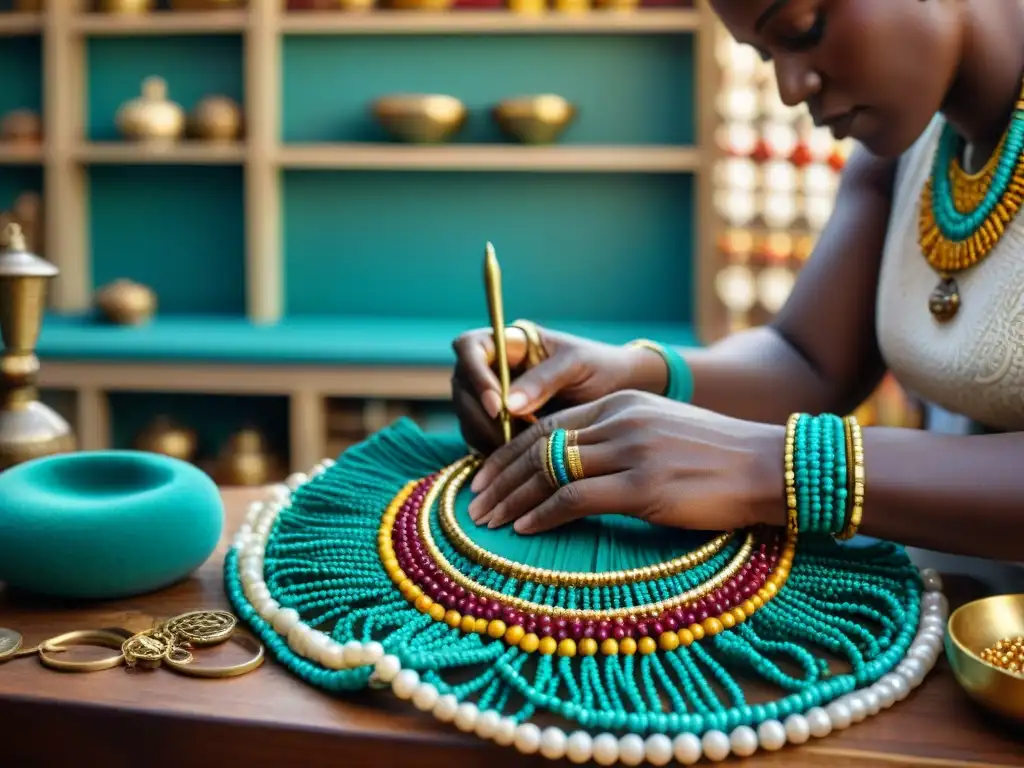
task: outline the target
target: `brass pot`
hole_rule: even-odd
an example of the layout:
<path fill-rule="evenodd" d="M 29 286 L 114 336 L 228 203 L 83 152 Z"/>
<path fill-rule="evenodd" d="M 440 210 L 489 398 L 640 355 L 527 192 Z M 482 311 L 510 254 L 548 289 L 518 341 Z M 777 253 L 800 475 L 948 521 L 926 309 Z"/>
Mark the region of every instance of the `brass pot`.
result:
<path fill-rule="evenodd" d="M 116 14 L 138 14 L 151 12 L 155 6 L 155 0 L 98 0 L 97 5 L 97 10 L 105 13 Z"/>
<path fill-rule="evenodd" d="M 254 486 L 263 485 L 270 481 L 275 462 L 269 451 L 264 438 L 255 428 L 244 428 L 231 437 L 221 453 L 215 473 L 220 484 L 230 486 Z"/>
<path fill-rule="evenodd" d="M 146 286 L 128 279 L 119 279 L 100 289 L 96 297 L 97 308 L 108 321 L 120 325 L 141 325 L 147 323 L 155 313 L 158 301 L 155 292 Z"/>
<path fill-rule="evenodd" d="M 190 134 L 197 139 L 212 142 L 231 142 L 239 139 L 242 132 L 242 110 L 238 103 L 226 96 L 212 95 L 204 98 L 195 106 L 190 117 Z"/>
<path fill-rule="evenodd" d="M 169 416 L 158 416 L 150 425 L 139 434 L 135 442 L 135 449 L 160 454 L 191 463 L 195 458 L 198 446 L 198 440 L 195 431 L 177 424 Z"/>
<path fill-rule="evenodd" d="M 397 140 L 413 143 L 442 143 L 454 137 L 466 123 L 467 111 L 463 103 L 452 96 L 433 94 L 396 94 L 382 97 L 373 102 L 371 109 L 373 116 L 385 131 Z"/>
<path fill-rule="evenodd" d="M 165 144 L 175 142 L 183 136 L 186 125 L 186 119 L 184 111 L 179 105 L 169 100 L 166 80 L 159 77 L 150 77 L 143 80 L 140 96 L 125 103 L 118 111 L 116 118 L 116 124 L 123 137 L 129 140 L 140 141 L 155 144 Z"/>
<path fill-rule="evenodd" d="M 5 114 L 0 122 L 0 141 L 20 145 L 38 145 L 42 139 L 42 124 L 40 116 L 35 111 L 24 109 L 18 109 Z"/>
<path fill-rule="evenodd" d="M 501 131 L 509 138 L 526 144 L 545 144 L 555 142 L 576 117 L 577 109 L 563 97 L 551 94 L 540 95 L 512 98 L 501 101 L 493 110 L 492 114 Z"/>

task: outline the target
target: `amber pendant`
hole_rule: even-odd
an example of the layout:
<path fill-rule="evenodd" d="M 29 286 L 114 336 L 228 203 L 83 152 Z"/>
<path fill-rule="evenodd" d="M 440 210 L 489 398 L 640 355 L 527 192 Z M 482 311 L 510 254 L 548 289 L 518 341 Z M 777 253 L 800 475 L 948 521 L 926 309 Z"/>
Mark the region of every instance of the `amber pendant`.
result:
<path fill-rule="evenodd" d="M 961 303 L 958 285 L 954 277 L 944 276 L 930 295 L 928 304 L 930 312 L 940 322 L 947 322 L 957 314 Z"/>

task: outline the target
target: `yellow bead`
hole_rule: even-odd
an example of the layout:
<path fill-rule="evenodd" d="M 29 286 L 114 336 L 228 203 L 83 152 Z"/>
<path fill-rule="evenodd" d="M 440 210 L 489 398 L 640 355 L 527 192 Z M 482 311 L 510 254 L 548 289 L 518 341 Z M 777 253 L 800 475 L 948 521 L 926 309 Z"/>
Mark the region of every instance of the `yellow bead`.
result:
<path fill-rule="evenodd" d="M 409 599 L 411 594 L 411 590 L 416 586 L 410 579 L 406 578 L 399 583 L 399 590 L 402 595 L 407 599 Z"/>
<path fill-rule="evenodd" d="M 601 642 L 600 649 L 602 654 L 609 656 L 617 655 L 619 651 L 619 643 L 613 638 L 608 638 Z"/>
<path fill-rule="evenodd" d="M 434 621 L 443 621 L 447 613 L 445 607 L 439 603 L 435 603 L 429 607 L 428 614 Z"/>
<path fill-rule="evenodd" d="M 735 607 L 731 612 L 735 623 L 742 623 L 746 620 L 747 616 L 745 611 L 740 607 Z"/>
<path fill-rule="evenodd" d="M 643 655 L 649 655 L 654 653 L 657 649 L 657 644 L 652 637 L 642 637 L 638 643 L 638 650 Z"/>
<path fill-rule="evenodd" d="M 459 628 L 466 634 L 473 632 L 476 624 L 476 619 L 470 615 L 464 615 Z"/>
<path fill-rule="evenodd" d="M 424 613 L 428 612 L 433 604 L 433 600 L 428 596 L 421 594 L 415 601 L 415 606 L 417 610 Z"/>
<path fill-rule="evenodd" d="M 423 595 L 422 589 L 416 585 L 413 585 L 406 596 L 408 600 L 415 602 Z"/>
<path fill-rule="evenodd" d="M 775 584 L 769 581 L 765 586 L 764 589 L 768 592 L 769 596 L 773 596 L 777 594 L 777 589 Z"/>
<path fill-rule="evenodd" d="M 705 632 L 703 626 L 695 623 L 687 627 L 693 636 L 694 640 L 699 641 L 703 639 L 705 635 Z"/>
<path fill-rule="evenodd" d="M 557 651 L 558 643 L 553 637 L 547 636 L 540 640 L 538 648 L 539 652 L 543 655 L 552 655 Z"/>
<path fill-rule="evenodd" d="M 633 638 L 627 637 L 619 641 L 619 651 L 621 654 L 629 656 L 634 655 L 637 651 L 637 643 Z"/>
<path fill-rule="evenodd" d="M 748 599 L 743 602 L 740 606 L 744 612 L 747 616 L 751 615 L 756 612 L 757 608 L 753 602 Z"/>
<path fill-rule="evenodd" d="M 760 596 L 756 594 L 750 598 L 749 602 L 757 609 L 763 607 L 764 602 Z M 747 613 L 752 613 L 755 611 L 750 611 Z"/>
<path fill-rule="evenodd" d="M 537 650 L 540 642 L 538 637 L 533 633 L 529 633 L 523 637 L 519 644 L 519 648 L 524 652 L 531 653 Z"/>
<path fill-rule="evenodd" d="M 506 642 L 514 646 L 519 645 L 525 634 L 525 630 L 520 625 L 513 625 L 506 630 L 504 638 Z"/>
<path fill-rule="evenodd" d="M 592 638 L 585 638 L 580 641 L 578 648 L 579 654 L 583 656 L 592 656 L 596 654 L 598 650 L 598 646 L 597 641 Z"/>
<path fill-rule="evenodd" d="M 731 612 L 728 612 L 723 614 L 719 617 L 719 621 L 724 629 L 731 629 L 736 625 L 736 621 L 734 617 Z"/>
<path fill-rule="evenodd" d="M 506 631 L 506 626 L 504 622 L 500 620 L 493 620 L 488 624 L 487 633 L 491 638 L 498 639 L 504 635 Z"/>
<path fill-rule="evenodd" d="M 392 557 L 389 557 L 383 560 L 383 565 L 389 574 L 393 573 L 399 569 L 399 564 L 396 558 Z"/>
<path fill-rule="evenodd" d="M 457 628 L 461 625 L 462 617 L 456 610 L 449 610 L 445 615 L 444 620 L 446 624 L 453 628 Z"/>
<path fill-rule="evenodd" d="M 676 632 L 672 631 L 665 631 L 660 636 L 658 642 L 660 648 L 665 651 L 672 651 L 679 647 L 680 641 Z"/>
<path fill-rule="evenodd" d="M 574 640 L 567 638 L 560 641 L 557 648 L 557 654 L 561 657 L 574 657 L 577 652 L 577 647 Z"/>
<path fill-rule="evenodd" d="M 693 633 L 688 629 L 684 628 L 677 631 L 677 633 L 680 644 L 684 647 L 691 645 L 695 639 Z"/>
<path fill-rule="evenodd" d="M 718 634 L 723 631 L 723 624 L 716 618 L 710 617 L 704 621 L 702 625 L 706 636 L 713 636 Z"/>
<path fill-rule="evenodd" d="M 485 634 L 489 625 L 488 619 L 480 618 L 476 620 L 473 630 L 476 634 Z"/>

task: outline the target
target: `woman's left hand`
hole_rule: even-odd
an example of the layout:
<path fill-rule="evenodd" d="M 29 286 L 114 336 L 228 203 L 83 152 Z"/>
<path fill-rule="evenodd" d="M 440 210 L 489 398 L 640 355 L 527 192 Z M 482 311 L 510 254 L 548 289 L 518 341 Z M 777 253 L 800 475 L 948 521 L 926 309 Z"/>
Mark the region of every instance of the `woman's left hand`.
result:
<path fill-rule="evenodd" d="M 472 489 L 479 493 L 468 509 L 476 524 L 497 527 L 513 522 L 516 531 L 523 534 L 542 532 L 586 516 L 614 513 L 633 516 L 660 525 L 699 530 L 732 530 L 760 523 L 784 525 L 786 517 L 783 492 L 784 426 L 738 420 L 644 392 L 624 391 L 548 416 L 496 450 L 485 462 L 473 480 Z M 543 466 L 548 435 L 558 428 L 576 430 L 584 478 L 555 489 Z"/>

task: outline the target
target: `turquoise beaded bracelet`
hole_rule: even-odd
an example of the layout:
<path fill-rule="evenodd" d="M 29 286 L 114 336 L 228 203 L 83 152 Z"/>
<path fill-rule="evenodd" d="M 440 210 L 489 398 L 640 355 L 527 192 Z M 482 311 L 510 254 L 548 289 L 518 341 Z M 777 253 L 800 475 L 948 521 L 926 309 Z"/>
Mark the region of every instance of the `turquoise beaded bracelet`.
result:
<path fill-rule="evenodd" d="M 636 339 L 627 346 L 649 349 L 659 354 L 667 365 L 667 385 L 663 395 L 668 398 L 679 402 L 690 403 L 693 397 L 694 389 L 694 383 L 692 371 L 686 361 L 676 350 L 669 346 L 659 344 L 647 339 Z"/>
<path fill-rule="evenodd" d="M 848 514 L 849 458 L 846 449 L 845 427 L 842 418 L 831 414 L 818 415 L 796 414 L 792 452 L 792 484 L 795 491 L 796 523 L 800 533 L 826 534 L 835 536 L 845 529 Z"/>

